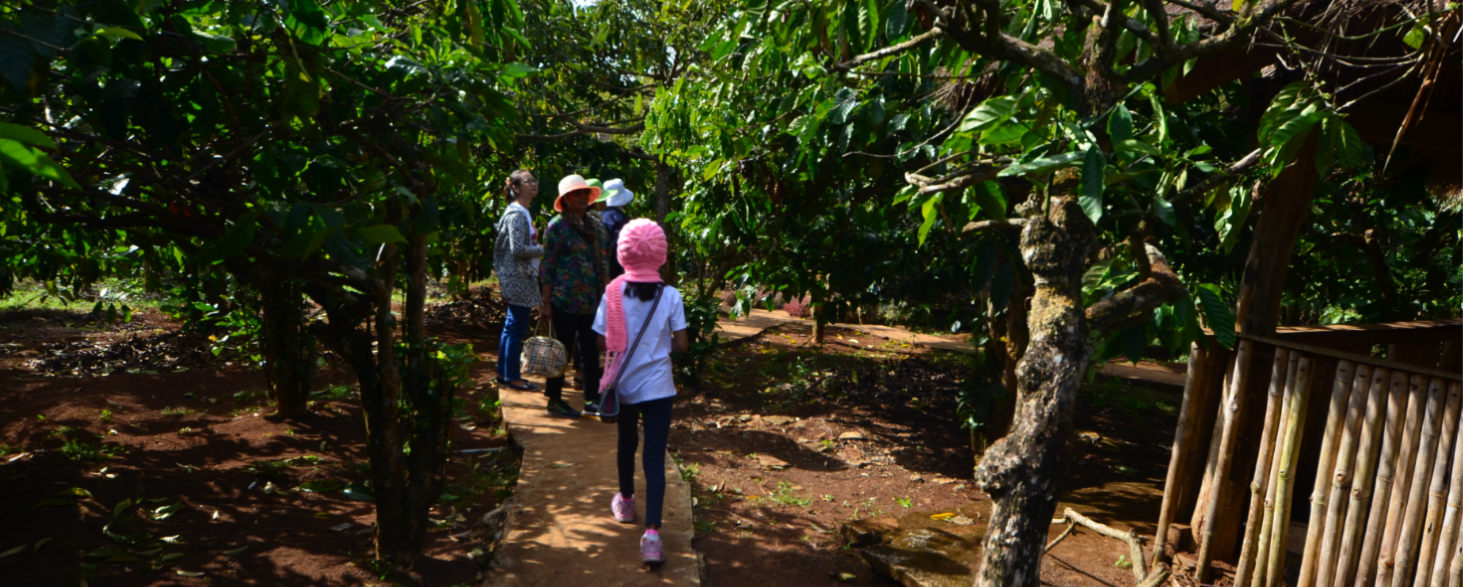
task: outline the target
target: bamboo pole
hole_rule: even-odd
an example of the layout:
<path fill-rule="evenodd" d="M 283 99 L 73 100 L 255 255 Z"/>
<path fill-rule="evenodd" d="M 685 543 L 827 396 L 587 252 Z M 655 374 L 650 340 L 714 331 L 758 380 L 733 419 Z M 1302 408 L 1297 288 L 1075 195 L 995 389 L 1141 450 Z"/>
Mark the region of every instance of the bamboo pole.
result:
<path fill-rule="evenodd" d="M 1273 531 L 1266 574 L 1265 587 L 1283 587 L 1283 569 L 1287 550 L 1291 505 L 1295 483 L 1295 474 L 1301 441 L 1304 435 L 1304 425 L 1312 385 L 1311 372 L 1314 361 L 1309 357 L 1302 356 L 1298 363 L 1295 391 L 1286 416 L 1286 435 L 1284 444 L 1279 447 L 1282 454 L 1282 467 L 1278 470 L 1277 499 L 1274 514 Z"/>
<path fill-rule="evenodd" d="M 1354 365 L 1347 361 L 1340 361 L 1337 366 L 1336 383 L 1337 389 L 1344 383 L 1350 390 L 1350 397 L 1346 410 L 1345 425 L 1336 451 L 1334 473 L 1326 481 L 1318 470 L 1316 482 L 1318 493 L 1329 483 L 1329 495 L 1325 504 L 1324 524 L 1319 524 L 1313 508 L 1312 526 L 1322 526 L 1319 549 L 1314 560 L 1309 557 L 1303 559 L 1300 586 L 1318 585 L 1330 587 L 1334 579 L 1336 568 L 1335 562 L 1346 511 L 1347 497 L 1351 490 L 1355 471 L 1357 446 L 1362 443 L 1362 421 L 1366 414 L 1368 399 L 1370 365 Z M 1307 580 L 1308 569 L 1315 582 Z M 1348 375 L 1354 370 L 1354 378 Z"/>
<path fill-rule="evenodd" d="M 1224 356 L 1223 361 L 1215 363 L 1215 370 L 1220 373 L 1219 391 L 1220 399 L 1211 429 L 1208 451 L 1204 463 L 1202 481 L 1196 494 L 1194 506 L 1190 521 L 1190 526 L 1196 541 L 1201 538 L 1203 528 L 1207 525 L 1206 518 L 1215 482 L 1214 478 L 1223 442 L 1223 431 L 1229 416 L 1227 408 L 1231 402 L 1231 378 L 1233 374 L 1234 351 L 1221 348 L 1215 354 Z M 1213 379 L 1206 379 L 1207 384 L 1214 384 Z"/>
<path fill-rule="evenodd" d="M 1358 561 L 1354 587 L 1370 587 L 1374 581 L 1385 532 L 1391 497 L 1397 490 L 1399 452 L 1410 436 L 1410 432 L 1420 419 L 1424 400 L 1419 388 L 1410 385 L 1408 372 L 1392 371 L 1390 383 L 1388 421 L 1378 468 L 1366 530 L 1363 537 L 1363 549 Z"/>
<path fill-rule="evenodd" d="M 1353 395 L 1351 391 L 1354 363 L 1343 361 L 1337 364 L 1316 471 L 1316 475 L 1310 500 L 1311 508 L 1298 585 L 1302 587 L 1312 587 L 1317 576 L 1317 557 L 1326 531 L 1326 517 L 1330 495 L 1329 489 L 1332 473 L 1340 463 L 1339 446 L 1354 420 L 1349 405 Z"/>
<path fill-rule="evenodd" d="M 1455 542 L 1458 544 L 1453 553 L 1453 559 L 1449 566 L 1448 581 L 1448 587 L 1463 587 L 1463 535 Z"/>
<path fill-rule="evenodd" d="M 1429 386 L 1425 415 L 1421 426 L 1409 488 L 1402 500 L 1392 500 L 1401 507 L 1389 512 L 1389 522 L 1395 515 L 1399 521 L 1394 536 L 1393 549 L 1387 549 L 1387 540 L 1384 535 L 1383 548 L 1378 565 L 1378 587 L 1400 587 L 1406 584 L 1412 570 L 1408 566 L 1414 561 L 1415 547 L 1431 471 L 1432 458 L 1444 409 L 1443 386 Z M 1411 381 L 1416 384 L 1421 377 L 1413 376 Z"/>
<path fill-rule="evenodd" d="M 1165 483 L 1165 489 L 1152 554 L 1155 564 L 1165 561 L 1168 529 L 1176 514 L 1184 474 L 1190 455 L 1198 447 L 1196 430 L 1205 401 L 1204 385 L 1211 367 L 1206 347 L 1192 342 L 1182 406 L 1173 444 L 1171 458 Z"/>
<path fill-rule="evenodd" d="M 1439 532 L 1441 538 L 1435 550 L 1436 554 L 1429 587 L 1445 587 L 1449 580 L 1451 565 L 1455 563 L 1454 551 L 1458 544 L 1458 535 L 1460 528 L 1460 509 L 1463 509 L 1463 437 L 1455 436 L 1453 444 L 1452 469 L 1444 515 Z M 1463 384 L 1450 384 L 1449 395 L 1463 394 Z M 1463 425 L 1458 425 L 1458 430 L 1463 432 Z"/>
<path fill-rule="evenodd" d="M 1274 448 L 1268 463 L 1257 462 L 1257 467 L 1266 467 L 1269 471 L 1264 497 L 1260 533 L 1258 537 L 1253 569 L 1250 573 L 1249 587 L 1264 587 L 1269 554 L 1274 531 L 1274 509 L 1277 502 L 1278 471 L 1282 468 L 1283 458 L 1282 450 Z M 1279 417 L 1283 419 L 1289 413 L 1295 390 L 1296 379 L 1299 365 L 1300 353 L 1288 352 L 1286 377 L 1282 393 L 1282 400 Z M 1278 427 L 1274 441 L 1276 448 L 1285 442 L 1285 431 Z M 1285 423 L 1281 422 L 1276 425 L 1282 428 Z"/>
<path fill-rule="evenodd" d="M 1200 584 L 1208 581 L 1214 538 L 1223 490 L 1239 435 L 1236 431 L 1243 409 L 1246 385 L 1252 357 L 1252 344 L 1248 341 L 1242 341 L 1238 344 L 1231 382 L 1226 418 L 1221 436 L 1221 446 L 1212 480 L 1204 528 L 1196 563 L 1196 579 Z"/>
<path fill-rule="evenodd" d="M 1282 410 L 1282 401 L 1287 373 L 1289 353 L 1285 348 L 1276 347 L 1259 450 L 1252 482 L 1250 486 L 1251 500 L 1235 577 L 1235 587 L 1245 587 L 1250 584 L 1250 575 L 1254 565 L 1257 537 L 1260 533 L 1266 492 L 1269 485 L 1271 467 L 1265 465 L 1272 460 L 1276 433 Z"/>
<path fill-rule="evenodd" d="M 1387 394 L 1390 371 L 1385 368 L 1377 368 L 1369 374 L 1369 397 L 1356 462 L 1354 481 L 1348 506 L 1340 548 L 1335 560 L 1337 569 L 1330 587 L 1349 587 L 1353 580 L 1369 505 L 1375 483 L 1375 474 L 1378 462 L 1379 442 L 1383 441 L 1383 430 L 1386 425 L 1388 402 Z M 1358 367 L 1358 378 L 1369 366 L 1362 365 Z M 1323 557 L 1320 564 L 1328 564 L 1330 560 Z M 1405 401 L 1405 394 L 1399 393 L 1400 401 Z M 1397 410 L 1399 414 L 1405 408 L 1405 404 Z M 1395 441 L 1388 439 L 1382 444 L 1388 444 Z"/>
<path fill-rule="evenodd" d="M 1447 496 L 1449 467 L 1453 450 L 1453 444 L 1458 426 L 1460 403 L 1460 394 L 1450 389 L 1446 394 L 1446 407 L 1443 418 L 1443 422 L 1436 444 L 1427 491 L 1426 507 L 1420 521 L 1420 535 L 1417 546 L 1409 550 L 1413 553 L 1404 568 L 1414 569 L 1415 577 L 1412 581 L 1404 581 L 1402 585 L 1413 584 L 1419 587 L 1427 587 L 1437 546 L 1440 540 L 1439 533 Z M 1447 383 L 1440 379 L 1432 379 L 1430 387 L 1448 388 Z"/>

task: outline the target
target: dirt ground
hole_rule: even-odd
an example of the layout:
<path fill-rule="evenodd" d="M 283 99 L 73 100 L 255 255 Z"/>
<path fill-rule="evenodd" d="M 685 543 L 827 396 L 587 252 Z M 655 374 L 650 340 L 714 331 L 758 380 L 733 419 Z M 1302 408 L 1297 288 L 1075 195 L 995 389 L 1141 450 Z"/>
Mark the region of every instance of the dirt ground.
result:
<path fill-rule="evenodd" d="M 87 324 L 83 316 L 56 312 L 0 314 L 0 446 L 0 542 L 0 585 L 364 585 L 390 582 L 370 561 L 373 508 L 341 488 L 365 480 L 364 430 L 351 374 L 335 367 L 321 370 L 310 414 L 292 423 L 268 418 L 263 376 L 176 335 L 177 326 L 158 314 L 139 314 L 129 326 Z M 811 347 L 806 326 L 786 325 L 725 349 L 698 389 L 684 388 L 672 434 L 672 451 L 694 488 L 697 542 L 708 586 L 890 585 L 839 539 L 838 526 L 847 520 L 889 517 L 963 521 L 979 536 L 991 505 L 971 481 L 973 461 L 968 434 L 952 417 L 966 359 L 954 353 L 933 353 L 845 328 L 830 328 L 824 348 Z M 1068 505 L 1106 524 L 1152 534 L 1179 396 L 1176 391 L 1138 387 L 1100 378 L 1083 394 L 1078 423 L 1081 437 L 1058 513 Z M 476 585 L 487 545 L 476 520 L 507 498 L 516 479 L 516 456 L 511 449 L 454 458 L 448 489 L 456 498 L 432 511 L 439 523 L 415 572 L 424 586 Z M 1080 530 L 1051 551 L 1043 565 L 1043 583 L 1051 585 L 1131 585 L 1122 543 Z M 465 392 L 466 415 L 455 432 L 455 449 L 501 448 L 508 442 L 489 412 L 475 411 L 492 394 L 476 388 Z M 461 324 L 439 323 L 434 334 L 459 342 L 473 342 L 483 360 L 474 367 L 478 381 L 488 380 L 498 335 L 490 311 Z M 89 347 L 94 359 L 54 363 L 51 375 L 36 370 L 39 361 Z M 174 336 L 161 352 L 133 340 L 151 336 Z M 127 369 L 127 360 L 154 368 Z"/>
<path fill-rule="evenodd" d="M 347 497 L 343 487 L 365 481 L 364 425 L 350 372 L 328 368 L 320 372 L 309 415 L 286 423 L 269 417 L 263 374 L 222 361 L 202 368 L 83 377 L 49 376 L 18 366 L 42 356 L 47 345 L 115 342 L 135 334 L 163 336 L 176 327 L 160 315 L 139 315 L 131 328 L 86 326 L 84 316 L 49 313 L 0 315 L 0 345 L 9 361 L 0 372 L 0 445 L 0 503 L 0 577 L 0 585 L 383 585 L 384 572 L 371 566 L 373 504 Z M 476 585 L 483 544 L 474 524 L 506 496 L 516 478 L 516 454 L 506 452 L 457 455 L 449 469 L 449 491 L 458 498 L 433 510 L 431 517 L 439 522 L 415 571 L 426 585 Z M 454 450 L 503 447 L 507 441 L 493 421 L 472 410 L 454 432 Z M 468 390 L 465 404 L 476 407 L 481 390 Z"/>
<path fill-rule="evenodd" d="M 823 353 L 814 353 L 807 326 L 785 325 L 726 350 L 708 381 L 679 405 L 670 444 L 687 475 L 693 475 L 698 549 L 704 556 L 709 584 L 775 587 L 824 584 L 895 585 L 874 574 L 855 549 L 844 547 L 837 528 L 846 521 L 882 517 L 955 520 L 963 534 L 981 536 L 992 504 L 972 483 L 974 461 L 969 434 L 952 419 L 964 358 L 950 353 L 930 353 L 848 328 L 829 328 Z M 1157 515 L 1180 390 L 1150 389 L 1100 377 L 1082 396 L 1077 425 L 1080 441 L 1057 512 L 1069 506 L 1103 523 L 1151 535 Z M 1131 585 L 1124 543 L 1079 529 L 1050 552 L 1043 563 L 1042 583 L 1055 586 Z M 1066 527 L 1054 524 L 1051 539 Z"/>

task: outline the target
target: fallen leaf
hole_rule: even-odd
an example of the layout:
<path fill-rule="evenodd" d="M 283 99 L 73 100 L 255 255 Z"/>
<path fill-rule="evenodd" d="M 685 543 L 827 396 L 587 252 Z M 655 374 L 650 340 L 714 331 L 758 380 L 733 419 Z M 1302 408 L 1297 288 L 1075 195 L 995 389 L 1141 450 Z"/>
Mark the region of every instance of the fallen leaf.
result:
<path fill-rule="evenodd" d="M 554 468 L 569 468 L 574 466 L 574 463 L 555 463 L 551 466 Z"/>
<path fill-rule="evenodd" d="M 183 553 L 169 553 L 164 555 L 159 558 L 159 562 L 165 562 L 177 559 L 186 555 Z"/>
<path fill-rule="evenodd" d="M 188 577 L 201 577 L 206 574 L 202 572 L 194 572 L 179 570 L 175 570 L 176 574 L 181 576 Z"/>
<path fill-rule="evenodd" d="M 11 549 L 0 554 L 0 559 L 7 558 L 14 555 L 18 554 L 26 550 L 30 545 L 27 543 Z"/>
<path fill-rule="evenodd" d="M 329 530 L 333 532 L 341 532 L 350 528 L 354 525 L 350 523 L 343 523 L 338 525 L 330 527 Z"/>
<path fill-rule="evenodd" d="M 846 582 L 850 582 L 857 581 L 858 577 L 851 573 L 840 573 L 838 577 L 840 581 Z"/>
<path fill-rule="evenodd" d="M 42 539 L 37 542 L 33 548 L 32 552 L 39 551 L 43 547 L 54 540 L 48 537 Z"/>
<path fill-rule="evenodd" d="M 942 513 L 930 515 L 929 517 L 934 520 L 946 520 L 951 518 L 955 516 L 955 513 L 948 512 L 946 513 Z"/>
<path fill-rule="evenodd" d="M 213 520 L 218 520 L 220 516 L 220 514 L 219 510 L 215 510 L 212 515 L 211 518 Z"/>
<path fill-rule="evenodd" d="M 317 512 L 312 516 L 319 519 L 328 519 L 334 515 L 327 511 L 322 511 L 321 512 Z"/>
<path fill-rule="evenodd" d="M 180 535 L 175 535 L 173 536 L 162 537 L 161 540 L 166 543 L 175 544 L 181 544 L 184 542 L 180 540 Z"/>
<path fill-rule="evenodd" d="M 246 551 L 249 547 L 247 545 L 236 549 L 222 552 L 225 556 L 235 556 L 241 554 Z"/>
<path fill-rule="evenodd" d="M 57 496 L 68 497 L 75 497 L 88 498 L 92 497 L 92 493 L 85 489 L 77 487 L 74 487 L 57 492 Z M 105 472 L 106 468 L 101 471 Z"/>
<path fill-rule="evenodd" d="M 343 490 L 342 496 L 349 499 L 372 502 L 374 501 L 374 493 L 369 487 L 359 483 L 352 483 Z"/>

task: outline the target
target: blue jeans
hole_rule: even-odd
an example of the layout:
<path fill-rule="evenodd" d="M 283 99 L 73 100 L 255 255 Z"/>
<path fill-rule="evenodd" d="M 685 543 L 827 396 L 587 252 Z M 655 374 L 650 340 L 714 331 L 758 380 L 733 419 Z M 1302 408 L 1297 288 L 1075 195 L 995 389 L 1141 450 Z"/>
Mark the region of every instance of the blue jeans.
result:
<path fill-rule="evenodd" d="M 674 396 L 666 398 L 634 404 L 623 404 L 618 421 L 617 464 L 620 493 L 628 498 L 634 496 L 634 464 L 636 449 L 640 443 L 638 426 L 643 420 L 644 444 L 642 452 L 642 467 L 646 482 L 646 526 L 660 527 L 666 486 L 665 460 Z"/>
<path fill-rule="evenodd" d="M 510 305 L 507 308 L 506 320 L 501 334 L 497 365 L 496 370 L 498 378 L 503 381 L 513 381 L 521 379 L 521 357 L 523 342 L 529 326 L 529 319 L 531 308 L 524 306 Z"/>

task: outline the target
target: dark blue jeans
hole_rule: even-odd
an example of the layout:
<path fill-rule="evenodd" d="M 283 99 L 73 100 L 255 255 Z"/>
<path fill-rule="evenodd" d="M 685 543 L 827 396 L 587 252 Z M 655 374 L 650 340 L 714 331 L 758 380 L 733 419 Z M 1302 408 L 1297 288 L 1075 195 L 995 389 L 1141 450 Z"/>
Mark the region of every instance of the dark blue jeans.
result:
<path fill-rule="evenodd" d="M 646 481 L 647 497 L 645 510 L 647 527 L 659 527 L 662 522 L 662 512 L 666 485 L 665 470 L 666 450 L 674 397 L 670 397 L 636 404 L 623 404 L 618 422 L 618 440 L 617 463 L 620 493 L 626 497 L 634 495 L 634 457 L 639 442 L 638 425 L 643 420 L 645 432 L 642 465 Z"/>
<path fill-rule="evenodd" d="M 521 357 L 523 342 L 529 326 L 529 320 L 531 308 L 524 306 L 511 305 L 507 305 L 507 315 L 500 339 L 498 359 L 496 370 L 499 379 L 505 381 L 512 381 L 521 379 Z"/>

